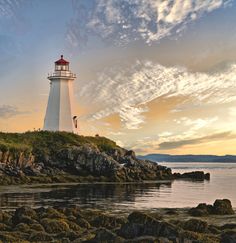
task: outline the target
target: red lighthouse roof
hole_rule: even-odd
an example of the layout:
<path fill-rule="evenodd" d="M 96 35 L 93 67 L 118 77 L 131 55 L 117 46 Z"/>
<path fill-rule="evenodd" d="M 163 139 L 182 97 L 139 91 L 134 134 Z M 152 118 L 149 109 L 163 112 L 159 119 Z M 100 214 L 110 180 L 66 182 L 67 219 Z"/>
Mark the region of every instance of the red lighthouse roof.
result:
<path fill-rule="evenodd" d="M 59 60 L 55 62 L 55 64 L 60 65 L 67 65 L 70 63 L 64 59 L 63 60 L 63 55 L 61 55 L 61 59 L 59 59 Z"/>

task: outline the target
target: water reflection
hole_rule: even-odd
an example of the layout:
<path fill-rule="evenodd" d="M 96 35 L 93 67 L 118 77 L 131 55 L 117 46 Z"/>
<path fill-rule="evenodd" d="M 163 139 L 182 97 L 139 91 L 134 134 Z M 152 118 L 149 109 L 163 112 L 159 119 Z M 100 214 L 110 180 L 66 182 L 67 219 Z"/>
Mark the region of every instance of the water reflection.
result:
<path fill-rule="evenodd" d="M 95 207 L 106 209 L 123 206 L 126 207 L 127 204 L 135 204 L 137 198 L 149 198 L 153 191 L 157 192 L 161 188 L 171 188 L 171 182 L 166 182 L 162 183 L 156 182 L 157 183 L 151 182 L 151 183 L 107 184 L 79 184 L 75 185 L 73 184 L 48 186 L 50 185 L 32 186 L 14 186 L 14 190 L 11 186 L 11 191 L 7 191 L 7 187 L 0 187 L 0 208 L 5 209 L 12 209 L 21 206 L 29 206 L 33 207 L 44 206 L 57 206 L 78 205 L 82 207 Z"/>
<path fill-rule="evenodd" d="M 227 198 L 231 200 L 233 207 L 236 207 L 236 194 L 234 194 L 236 181 L 236 163 L 227 164 L 225 163 L 168 163 L 167 166 L 172 168 L 174 172 L 179 172 L 183 173 L 188 171 L 199 170 L 203 170 L 210 173 L 211 177 L 210 181 L 187 181 L 179 180 L 172 182 L 157 183 L 115 184 L 83 184 L 77 185 L 73 184 L 61 185 L 42 185 L 32 186 L 28 185 L 22 186 L 11 186 L 0 187 L 0 207 L 5 209 L 14 208 L 24 205 L 35 207 L 44 206 L 53 206 L 78 205 L 81 207 L 94 207 L 103 209 L 122 210 L 130 211 L 134 209 L 143 209 L 183 207 L 192 207 L 203 202 L 212 204 L 218 198 Z"/>

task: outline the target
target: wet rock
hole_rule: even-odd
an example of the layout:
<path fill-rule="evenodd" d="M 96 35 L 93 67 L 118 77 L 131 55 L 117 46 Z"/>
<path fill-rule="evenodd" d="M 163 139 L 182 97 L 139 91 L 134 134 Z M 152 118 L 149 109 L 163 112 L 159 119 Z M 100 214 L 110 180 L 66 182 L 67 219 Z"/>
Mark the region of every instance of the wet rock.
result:
<path fill-rule="evenodd" d="M 37 176 L 41 174 L 41 171 L 44 166 L 43 163 L 39 163 L 34 165 L 28 166 L 22 169 L 25 175 L 30 176 Z"/>
<path fill-rule="evenodd" d="M 16 210 L 14 216 L 12 217 L 12 221 L 14 225 L 21 223 L 31 224 L 35 222 L 35 219 L 37 219 L 37 213 L 32 208 L 28 207 L 24 206 L 26 207 L 21 207 L 17 209 Z"/>
<path fill-rule="evenodd" d="M 214 203 L 213 205 L 208 205 L 204 203 L 199 204 L 196 208 L 192 208 L 189 210 L 189 214 L 193 216 L 199 217 L 203 217 L 214 214 L 217 215 L 229 215 L 234 214 L 234 211 L 231 204 L 230 200 L 226 199 L 220 200 L 221 199 L 217 199 Z"/>
<path fill-rule="evenodd" d="M 80 217 L 76 219 L 76 222 L 80 227 L 90 229 L 88 228 L 92 228 L 91 227 L 90 223 L 85 219 Z"/>
<path fill-rule="evenodd" d="M 66 238 L 62 238 L 61 243 L 71 243 L 70 239 Z"/>
<path fill-rule="evenodd" d="M 195 219 L 191 219 L 187 221 L 186 221 L 183 226 L 184 229 L 187 230 L 195 232 L 203 233 L 207 231 L 208 227 L 208 226 L 207 222 L 201 220 Z"/>
<path fill-rule="evenodd" d="M 178 215 L 178 214 L 177 210 L 173 209 L 170 209 L 166 211 L 166 215 Z"/>
<path fill-rule="evenodd" d="M 210 175 L 209 173 L 205 173 L 202 171 L 194 171 L 192 172 L 187 172 L 182 174 L 178 173 L 174 173 L 173 176 L 174 178 L 179 179 L 185 179 L 200 180 L 200 181 L 205 180 L 210 180 Z"/>
<path fill-rule="evenodd" d="M 217 234 L 216 235 L 221 233 L 221 232 L 220 228 L 213 225 L 209 225 L 208 228 L 209 232 L 213 234 Z"/>
<path fill-rule="evenodd" d="M 226 224 L 221 227 L 221 230 L 232 229 L 236 229 L 236 223 L 228 223 L 230 224 Z"/>
<path fill-rule="evenodd" d="M 57 234 L 57 238 L 61 239 L 62 238 L 67 238 L 71 240 L 72 241 L 76 239 L 80 236 L 80 233 L 76 232 L 75 232 L 72 230 L 69 230 L 65 231 L 61 231 L 61 232 Z"/>
<path fill-rule="evenodd" d="M 229 231 L 224 232 L 221 236 L 221 243 L 235 243 L 236 241 L 236 231 L 231 230 Z"/>
<path fill-rule="evenodd" d="M 15 234 L 14 234 L 7 232 L 0 232 L 0 238 L 1 242 L 7 243 L 10 242 L 19 242 L 18 239 L 17 235 Z"/>
<path fill-rule="evenodd" d="M 180 233 L 179 237 L 176 241 L 176 242 L 191 243 L 220 243 L 220 238 L 217 236 L 205 234 L 193 232 L 194 231 L 190 231 L 184 230 L 186 231 L 180 231 Z"/>
<path fill-rule="evenodd" d="M 7 225 L 11 225 L 12 223 L 12 217 L 8 212 L 4 212 L 0 210 L 0 222 L 1 222 Z"/>
<path fill-rule="evenodd" d="M 17 138 L 13 139 L 11 134 L 2 134 L 3 140 L 7 138 L 10 142 L 12 138 L 16 147 L 14 152 L 5 145 L 1 147 L 0 156 L 0 168 L 3 175 L 0 179 L 0 184 L 7 185 L 13 184 L 36 183 L 41 183 L 87 181 L 112 181 L 123 182 L 151 180 L 169 180 L 181 178 L 188 178 L 196 180 L 209 179 L 210 175 L 198 171 L 190 173 L 178 174 L 172 174 L 171 169 L 151 161 L 138 159 L 133 151 L 124 149 L 116 145 L 116 143 L 104 137 L 85 137 L 63 132 L 50 132 L 43 131 L 39 132 L 31 132 L 23 134 L 17 134 Z"/>
<path fill-rule="evenodd" d="M 76 221 L 76 223 L 72 221 L 67 220 L 66 222 L 69 226 L 69 228 L 75 232 L 81 232 L 81 228 L 77 223 Z"/>
<path fill-rule="evenodd" d="M 29 237 L 30 242 L 51 242 L 53 241 L 53 237 L 47 233 L 43 232 L 39 232 L 38 231 L 31 233 L 31 235 Z"/>
<path fill-rule="evenodd" d="M 104 227 L 108 229 L 113 229 L 121 226 L 122 223 L 124 223 L 124 220 L 121 219 L 114 216 L 110 216 L 103 214 L 97 217 L 91 222 L 92 226 L 99 227 Z"/>
<path fill-rule="evenodd" d="M 41 217 L 42 218 L 58 219 L 65 218 L 66 216 L 62 213 L 61 213 L 57 210 L 51 207 L 46 208 L 43 212 L 42 210 Z"/>
<path fill-rule="evenodd" d="M 63 209 L 62 210 L 62 211 L 67 217 L 72 215 L 77 218 L 78 217 L 82 217 L 81 214 L 81 209 L 77 206 L 70 206 L 70 207 Z"/>
<path fill-rule="evenodd" d="M 30 229 L 29 225 L 28 225 L 24 223 L 20 223 L 16 225 L 15 230 L 17 231 L 24 232 L 28 232 Z"/>
<path fill-rule="evenodd" d="M 142 236 L 144 237 L 140 237 L 130 240 L 126 240 L 125 243 L 172 243 L 166 238 L 158 238 L 150 236 Z"/>
<path fill-rule="evenodd" d="M 196 208 L 191 208 L 189 211 L 190 215 L 198 217 L 201 217 L 206 216 L 213 213 L 213 207 L 212 205 L 208 205 L 204 203 L 199 204 Z"/>
<path fill-rule="evenodd" d="M 227 224 L 223 226 L 219 226 L 209 225 L 204 221 L 197 219 L 190 219 L 186 221 L 181 220 L 182 213 L 179 218 L 174 216 L 168 223 L 156 212 L 151 212 L 147 213 L 136 211 L 123 218 L 105 213 L 95 209 L 91 210 L 75 208 L 41 208 L 34 210 L 23 206 L 14 212 L 8 212 L 7 223 L 0 223 L 0 241 L 7 242 L 54 242 L 63 243 L 72 242 L 76 243 L 85 242 L 90 243 L 105 242 L 146 243 L 219 243 L 221 237 L 221 242 L 225 243 L 230 242 L 235 242 L 235 224 Z M 213 212 L 213 206 L 204 204 L 200 204 L 199 209 L 204 210 L 209 210 Z M 0 215 L 1 219 L 5 220 L 5 212 L 0 211 Z M 24 222 L 25 218 L 34 222 L 32 224 Z M 15 218 L 14 222 L 21 221 L 15 226 L 12 219 Z M 47 214 L 52 216 L 52 218 L 46 218 Z M 101 225 L 106 226 L 100 229 Z"/>
<path fill-rule="evenodd" d="M 0 222 L 4 221 L 3 220 L 3 214 L 4 214 L 2 210 L 0 210 Z"/>
<path fill-rule="evenodd" d="M 42 224 L 46 231 L 46 232 L 51 233 L 58 233 L 68 231 L 70 230 L 68 223 L 62 219 L 53 219 L 45 218 L 41 220 L 41 224 Z"/>
<path fill-rule="evenodd" d="M 98 230 L 95 237 L 91 240 L 88 242 L 93 243 L 93 242 L 95 243 L 99 242 L 106 243 L 114 242 L 115 243 L 121 243 L 126 242 L 121 237 L 116 235 L 116 234 L 111 231 L 104 228 L 102 228 Z"/>
<path fill-rule="evenodd" d="M 35 223 L 31 225 L 30 224 L 30 229 L 33 229 L 31 230 L 42 232 L 40 231 L 45 231 L 44 227 L 40 224 L 39 223 Z"/>
<path fill-rule="evenodd" d="M 234 214 L 234 211 L 231 204 L 231 201 L 227 199 L 221 199 L 223 200 L 218 199 L 214 202 L 213 206 L 213 210 L 214 214 L 221 215 L 229 215 Z"/>
<path fill-rule="evenodd" d="M 0 231 L 6 231 L 11 229 L 9 226 L 3 223 L 0 223 Z"/>
<path fill-rule="evenodd" d="M 174 226 L 169 223 L 163 221 L 163 222 L 159 221 L 148 215 L 140 212 L 133 212 L 135 213 L 131 213 L 128 217 L 128 222 L 122 226 L 119 232 L 119 235 L 125 238 L 130 239 L 142 236 L 150 236 L 163 237 L 168 236 L 168 238 L 175 238 L 178 236 L 178 232 Z"/>

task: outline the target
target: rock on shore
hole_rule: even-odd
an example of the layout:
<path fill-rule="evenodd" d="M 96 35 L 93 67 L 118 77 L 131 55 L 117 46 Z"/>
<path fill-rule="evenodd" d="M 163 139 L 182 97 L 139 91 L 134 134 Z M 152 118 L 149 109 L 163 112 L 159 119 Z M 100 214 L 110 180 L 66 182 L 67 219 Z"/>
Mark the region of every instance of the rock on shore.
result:
<path fill-rule="evenodd" d="M 231 204 L 230 200 L 226 199 L 222 199 L 222 200 L 219 199 L 215 201 L 213 205 L 208 205 L 204 203 L 199 204 L 197 207 L 193 208 L 190 209 L 189 212 L 190 215 L 199 217 L 211 215 L 230 215 L 234 214 L 234 211 Z"/>
<path fill-rule="evenodd" d="M 205 180 L 210 177 L 202 172 L 179 174 L 172 174 L 171 169 L 151 161 L 138 159 L 133 151 L 129 151 L 118 146 L 115 142 L 101 136 L 89 137 L 79 136 L 75 134 L 63 132 L 50 132 L 43 131 L 39 132 L 29 132 L 20 134 L 8 133 L 0 133 L 0 184 L 38 183 L 67 182 L 94 181 L 104 181 L 125 182 L 151 180 L 170 180 L 178 178 L 188 178 Z"/>
<path fill-rule="evenodd" d="M 236 224 L 227 224 L 222 226 L 210 224 L 206 221 L 194 218 L 190 218 L 183 220 L 179 220 L 176 215 L 168 219 L 158 213 L 152 212 L 144 212 L 136 211 L 129 214 L 128 216 L 124 215 L 123 216 L 94 209 L 82 209 L 77 206 L 71 206 L 69 207 L 57 207 L 39 208 L 35 209 L 28 207 L 22 207 L 10 212 L 0 211 L 0 241 L 5 242 L 21 242 L 27 243 L 32 242 L 36 243 L 41 242 L 70 243 L 68 242 L 79 243 L 108 243 L 112 242 L 123 243 L 132 243 L 136 242 L 143 243 L 169 243 L 173 242 L 202 243 L 228 243 L 235 242 Z"/>

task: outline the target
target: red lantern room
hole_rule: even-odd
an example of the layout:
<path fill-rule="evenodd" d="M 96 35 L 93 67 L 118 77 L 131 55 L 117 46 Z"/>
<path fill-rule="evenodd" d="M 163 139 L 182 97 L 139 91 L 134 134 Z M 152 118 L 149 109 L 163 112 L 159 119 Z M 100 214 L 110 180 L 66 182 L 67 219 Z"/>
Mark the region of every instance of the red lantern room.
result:
<path fill-rule="evenodd" d="M 61 59 L 59 59 L 59 60 L 55 62 L 55 71 L 69 71 L 69 62 L 64 59 L 63 60 L 63 55 L 61 55 Z"/>

